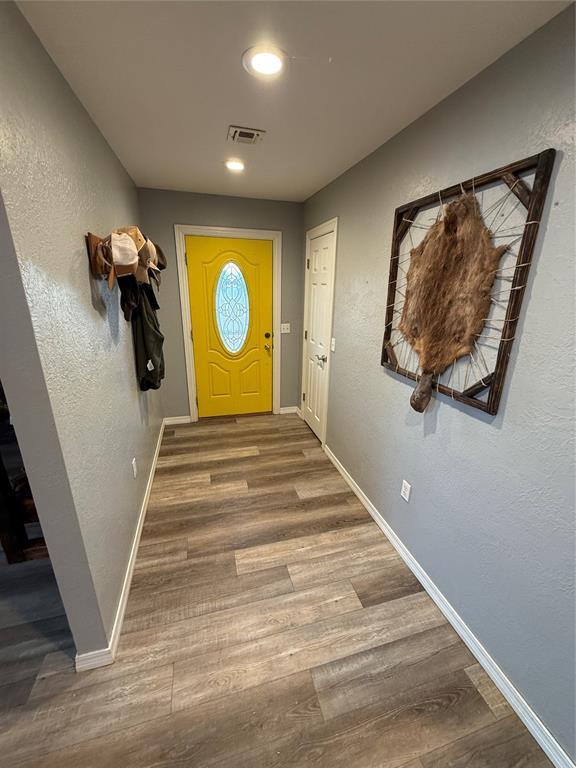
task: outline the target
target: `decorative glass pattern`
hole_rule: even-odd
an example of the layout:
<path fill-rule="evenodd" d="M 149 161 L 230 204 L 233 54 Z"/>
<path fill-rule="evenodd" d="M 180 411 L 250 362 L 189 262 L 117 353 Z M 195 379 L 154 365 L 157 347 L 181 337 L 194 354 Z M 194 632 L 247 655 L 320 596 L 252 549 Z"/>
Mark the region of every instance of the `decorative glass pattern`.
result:
<path fill-rule="evenodd" d="M 231 353 L 237 353 L 244 344 L 248 333 L 249 323 L 249 302 L 247 286 L 243 275 L 239 267 L 233 262 L 227 262 L 222 268 L 216 285 L 215 306 L 216 322 L 220 337 L 225 348 Z"/>

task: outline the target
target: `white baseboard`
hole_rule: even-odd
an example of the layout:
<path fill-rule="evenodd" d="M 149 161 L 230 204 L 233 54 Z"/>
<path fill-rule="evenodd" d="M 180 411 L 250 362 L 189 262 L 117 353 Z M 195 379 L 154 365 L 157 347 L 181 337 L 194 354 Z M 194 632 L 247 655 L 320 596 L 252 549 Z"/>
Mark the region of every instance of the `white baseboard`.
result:
<path fill-rule="evenodd" d="M 373 504 L 328 446 L 324 444 L 324 451 L 394 547 L 429 595 L 490 677 L 556 768 L 575 768 L 575 765 L 548 729 L 460 616 L 381 515 Z"/>
<path fill-rule="evenodd" d="M 284 407 L 280 407 L 279 412 L 281 415 L 285 414 L 298 413 L 298 406 L 288 406 Z"/>
<path fill-rule="evenodd" d="M 112 649 L 109 645 L 108 647 L 98 650 L 81 654 L 76 653 L 75 662 L 75 668 L 77 673 L 86 671 L 100 667 L 109 665 L 113 663 L 114 659 Z"/>
<path fill-rule="evenodd" d="M 164 430 L 167 423 L 174 423 L 165 418 L 161 424 L 144 496 L 142 502 L 132 544 L 121 593 L 110 638 L 109 645 L 105 648 L 94 651 L 76 655 L 75 662 L 76 671 L 80 672 L 111 664 L 114 661 L 121 632 L 139 544 L 153 481 Z"/>
<path fill-rule="evenodd" d="M 164 426 L 176 425 L 183 424 L 187 424 L 191 423 L 191 418 L 188 414 L 188 416 L 178 416 L 166 417 L 163 422 Z"/>

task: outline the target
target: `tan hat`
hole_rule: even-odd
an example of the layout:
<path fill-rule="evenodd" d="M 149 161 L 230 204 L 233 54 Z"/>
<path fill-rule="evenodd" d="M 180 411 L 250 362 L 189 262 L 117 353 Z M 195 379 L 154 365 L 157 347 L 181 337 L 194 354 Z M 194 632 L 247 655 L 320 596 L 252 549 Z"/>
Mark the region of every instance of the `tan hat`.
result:
<path fill-rule="evenodd" d="M 149 283 L 148 269 L 159 271 L 157 264 L 158 260 L 156 248 L 153 242 L 147 238 L 144 244 L 138 253 L 139 264 L 136 273 L 136 277 L 139 282 Z"/>
<path fill-rule="evenodd" d="M 110 237 L 111 243 L 111 247 L 114 270 L 117 276 L 131 275 L 135 274 L 138 266 L 138 252 L 134 240 L 130 235 L 113 231 Z"/>

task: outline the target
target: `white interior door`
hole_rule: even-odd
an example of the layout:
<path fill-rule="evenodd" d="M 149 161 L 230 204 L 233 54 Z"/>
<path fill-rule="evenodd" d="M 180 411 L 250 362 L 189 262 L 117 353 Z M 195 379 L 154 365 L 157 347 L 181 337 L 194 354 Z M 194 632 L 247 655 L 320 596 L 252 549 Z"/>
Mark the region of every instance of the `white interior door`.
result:
<path fill-rule="evenodd" d="M 303 364 L 302 413 L 305 420 L 321 441 L 325 442 L 326 430 L 328 389 L 330 367 L 333 301 L 336 246 L 336 219 L 307 232 L 307 262 L 305 292 L 304 345 Z"/>

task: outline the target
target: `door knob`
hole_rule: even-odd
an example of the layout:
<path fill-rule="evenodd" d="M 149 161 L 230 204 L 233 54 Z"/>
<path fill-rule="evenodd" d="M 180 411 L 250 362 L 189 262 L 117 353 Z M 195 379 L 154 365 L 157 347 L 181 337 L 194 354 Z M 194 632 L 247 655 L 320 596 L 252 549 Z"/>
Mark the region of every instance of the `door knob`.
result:
<path fill-rule="evenodd" d="M 271 349 L 271 348 L 270 344 L 266 344 L 265 343 L 264 348 L 266 351 L 270 351 Z"/>
<path fill-rule="evenodd" d="M 327 362 L 327 356 L 325 355 L 316 355 L 316 358 L 320 361 L 324 363 Z"/>

